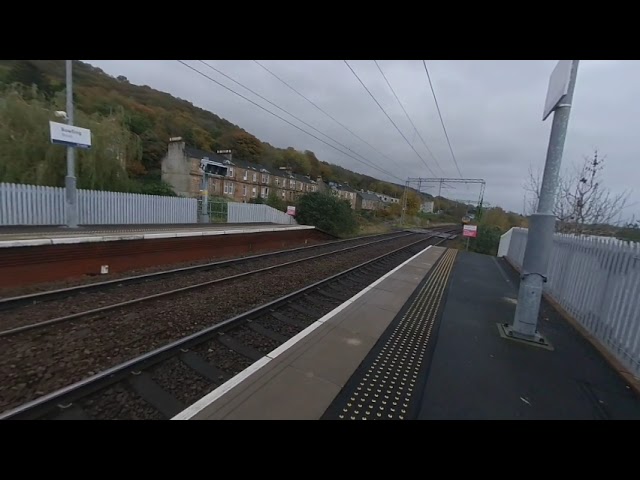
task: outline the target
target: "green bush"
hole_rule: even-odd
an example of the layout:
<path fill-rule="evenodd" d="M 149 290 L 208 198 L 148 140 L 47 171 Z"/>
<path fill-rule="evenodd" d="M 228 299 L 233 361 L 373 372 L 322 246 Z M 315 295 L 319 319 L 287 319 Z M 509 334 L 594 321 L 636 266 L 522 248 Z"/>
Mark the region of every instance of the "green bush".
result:
<path fill-rule="evenodd" d="M 492 255 L 496 255 L 499 246 L 500 238 L 502 234 L 500 227 L 483 224 L 478 225 L 477 237 L 470 239 L 469 246 L 469 250 L 478 253 Z"/>
<path fill-rule="evenodd" d="M 134 193 L 139 193 L 148 195 L 167 196 L 177 196 L 172 187 L 167 183 L 158 179 L 157 181 L 140 181 L 136 183 L 132 189 Z"/>
<path fill-rule="evenodd" d="M 307 225 L 312 225 L 331 234 L 338 236 L 350 234 L 356 230 L 357 224 L 354 213 L 349 204 L 346 200 L 342 200 L 332 195 L 319 192 L 315 192 L 303 196 L 299 199 L 296 212 L 296 218 L 299 223 Z"/>

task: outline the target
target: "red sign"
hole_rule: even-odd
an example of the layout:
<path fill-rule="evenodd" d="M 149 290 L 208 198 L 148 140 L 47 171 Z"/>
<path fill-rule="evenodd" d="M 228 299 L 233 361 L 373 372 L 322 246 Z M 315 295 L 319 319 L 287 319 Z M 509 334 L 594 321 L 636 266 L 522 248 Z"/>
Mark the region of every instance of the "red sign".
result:
<path fill-rule="evenodd" d="M 296 212 L 296 207 L 294 206 L 288 206 L 287 208 L 287 212 L 286 212 L 288 215 L 295 216 Z"/>
<path fill-rule="evenodd" d="M 477 225 L 464 225 L 463 228 L 463 236 L 466 237 L 473 237 L 473 238 L 477 237 Z"/>

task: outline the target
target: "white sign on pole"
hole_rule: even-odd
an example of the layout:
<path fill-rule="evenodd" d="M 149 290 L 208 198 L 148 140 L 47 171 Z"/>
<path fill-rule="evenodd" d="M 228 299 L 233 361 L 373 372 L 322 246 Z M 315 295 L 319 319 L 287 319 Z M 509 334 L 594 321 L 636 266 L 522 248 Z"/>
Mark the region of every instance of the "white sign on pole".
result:
<path fill-rule="evenodd" d="M 52 143 L 81 148 L 91 148 L 91 131 L 88 129 L 50 121 L 50 134 Z"/>
<path fill-rule="evenodd" d="M 560 60 L 556 66 L 550 77 L 547 95 L 543 115 L 543 122 L 557 106 L 562 99 L 567 94 L 569 83 L 572 64 L 572 60 Z"/>

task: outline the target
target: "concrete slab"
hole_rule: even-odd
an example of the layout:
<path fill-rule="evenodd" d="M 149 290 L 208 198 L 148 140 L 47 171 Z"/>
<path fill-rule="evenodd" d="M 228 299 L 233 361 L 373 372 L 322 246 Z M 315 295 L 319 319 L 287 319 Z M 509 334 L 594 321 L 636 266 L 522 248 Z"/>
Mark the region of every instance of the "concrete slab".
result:
<path fill-rule="evenodd" d="M 357 299 L 354 303 L 362 305 L 366 304 L 367 306 L 380 308 L 396 312 L 400 309 L 406 300 L 410 295 L 419 281 L 414 284 L 401 280 L 389 279 L 374 288 L 370 295 Z"/>
<path fill-rule="evenodd" d="M 339 327 L 335 327 L 323 337 L 322 341 L 310 346 L 304 353 L 291 362 L 291 366 L 312 377 L 320 377 L 336 385 L 343 386 L 376 342 L 378 338 Z"/>
<path fill-rule="evenodd" d="M 395 312 L 379 308 L 364 304 L 353 304 L 354 308 L 350 314 L 346 314 L 340 317 L 340 321 L 339 326 L 343 329 L 348 331 L 354 334 L 377 338 L 383 333 L 395 316 Z"/>
<path fill-rule="evenodd" d="M 320 417 L 327 405 L 340 392 L 340 387 L 320 377 L 315 376 L 311 373 L 298 370 L 290 366 L 286 366 L 283 370 L 261 388 L 258 395 L 252 395 L 230 412 L 223 418 L 229 420 L 302 420 Z M 287 398 L 283 398 L 283 392 L 287 392 Z"/>
<path fill-rule="evenodd" d="M 451 283 L 426 384 L 423 391 L 420 419 L 618 419 L 640 419 L 640 399 L 587 340 L 573 328 L 544 300 L 541 308 L 539 330 L 555 348 L 551 351 L 503 339 L 499 334 L 497 323 L 511 323 L 515 312 L 518 277 L 514 272 L 501 271 L 492 257 L 461 251 L 452 273 Z"/>

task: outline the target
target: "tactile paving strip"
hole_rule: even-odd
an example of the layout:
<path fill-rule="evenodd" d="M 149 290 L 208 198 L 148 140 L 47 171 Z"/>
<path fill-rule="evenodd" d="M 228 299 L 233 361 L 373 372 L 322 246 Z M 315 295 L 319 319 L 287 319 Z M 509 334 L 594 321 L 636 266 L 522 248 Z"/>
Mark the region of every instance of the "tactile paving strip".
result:
<path fill-rule="evenodd" d="M 457 250 L 448 249 L 430 273 L 409 302 L 409 307 L 401 310 L 385 333 L 324 414 L 323 419 L 362 420 L 400 420 L 412 418 L 418 406 L 416 400 L 422 396 L 420 386 L 425 382 L 428 368 L 426 360 L 427 349 L 435 343 L 430 341 L 436 321 L 439 317 L 445 289 L 457 254 Z"/>

